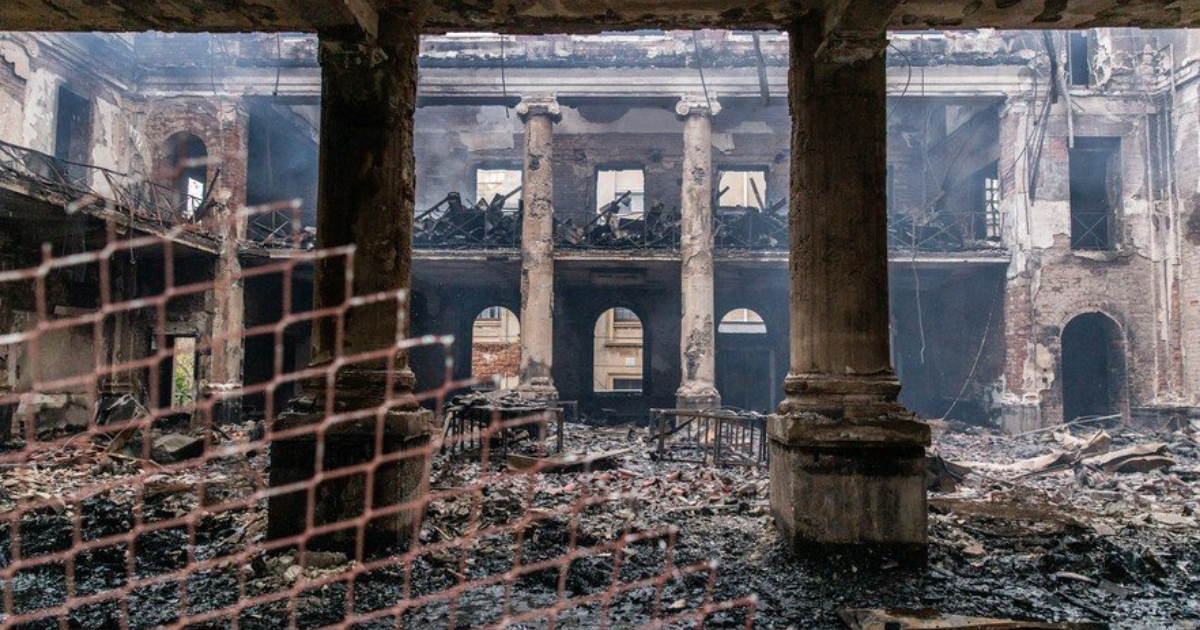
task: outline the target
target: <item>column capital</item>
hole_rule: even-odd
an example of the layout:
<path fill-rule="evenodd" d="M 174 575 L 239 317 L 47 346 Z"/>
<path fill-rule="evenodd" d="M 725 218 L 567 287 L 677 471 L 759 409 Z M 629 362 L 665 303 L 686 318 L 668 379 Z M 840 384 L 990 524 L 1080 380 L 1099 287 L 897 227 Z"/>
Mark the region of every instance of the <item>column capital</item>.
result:
<path fill-rule="evenodd" d="M 675 110 L 677 115 L 681 117 L 685 117 L 693 115 L 710 117 L 719 114 L 722 108 L 716 97 L 708 97 L 703 94 L 684 94 L 676 105 Z"/>
<path fill-rule="evenodd" d="M 552 94 L 545 94 L 541 95 L 532 95 L 523 97 L 516 107 L 516 112 L 523 120 L 527 120 L 530 116 L 545 116 L 556 122 L 561 119 L 561 109 L 556 97 Z"/>

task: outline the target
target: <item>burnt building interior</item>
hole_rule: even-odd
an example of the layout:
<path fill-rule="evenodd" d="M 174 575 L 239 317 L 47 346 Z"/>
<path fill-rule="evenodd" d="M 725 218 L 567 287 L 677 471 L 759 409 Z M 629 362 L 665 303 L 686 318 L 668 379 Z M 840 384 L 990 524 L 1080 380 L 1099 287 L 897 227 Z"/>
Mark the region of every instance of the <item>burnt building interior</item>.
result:
<path fill-rule="evenodd" d="M 968 628 L 1195 627 L 1200 621 L 1196 510 L 1200 501 L 1200 61 L 1200 10 L 1186 3 L 741 2 L 484 5 L 386 0 L 122 3 L 16 0 L 0 13 L 0 465 L 14 476 L 0 484 L 0 580 L 6 592 L 0 627 L 653 627 L 663 614 L 718 627 Z M 148 533 L 185 531 L 186 557 L 153 576 L 135 549 L 107 570 L 127 577 L 100 587 L 92 556 L 65 561 L 64 585 L 38 572 L 60 566 L 37 556 L 89 548 L 88 501 L 129 491 L 134 517 L 105 536 L 132 547 Z M 655 570 L 611 559 L 648 553 L 622 546 L 655 524 L 693 540 L 682 555 L 726 572 L 702 598 L 670 559 L 655 583 L 672 601 L 619 608 L 609 601 Z M 213 553 L 232 553 L 245 568 L 233 582 L 203 582 L 156 613 L 143 590 L 172 577 L 187 592 Z M 544 561 L 563 578 L 529 587 L 521 556 L 540 518 L 572 531 Z M 583 536 L 577 523 L 614 477 L 638 523 Z M 514 542 L 486 551 L 488 501 L 522 493 L 504 471 L 539 488 L 515 503 Z M 195 492 L 169 526 L 142 514 L 162 492 Z M 592 590 L 609 590 L 598 613 L 576 574 L 590 552 L 606 559 Z M 355 592 L 374 570 L 393 570 L 372 595 L 392 608 L 360 612 Z M 214 513 L 244 532 L 232 552 L 205 538 Z M 205 512 L 211 488 L 247 477 L 234 507 Z M 1006 575 L 1023 573 L 1024 596 L 996 601 Z M 511 565 L 481 577 L 488 557 L 511 553 Z M 541 432 L 503 423 L 535 413 Z M 459 486 L 485 506 L 458 509 Z"/>

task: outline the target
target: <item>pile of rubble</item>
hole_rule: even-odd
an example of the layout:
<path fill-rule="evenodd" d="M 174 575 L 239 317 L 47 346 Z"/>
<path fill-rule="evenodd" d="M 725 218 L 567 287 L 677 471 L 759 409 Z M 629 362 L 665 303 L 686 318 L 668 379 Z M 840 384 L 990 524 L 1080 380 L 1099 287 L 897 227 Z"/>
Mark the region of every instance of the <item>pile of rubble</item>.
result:
<path fill-rule="evenodd" d="M 187 606 L 212 608 L 231 605 L 240 571 L 249 595 L 305 589 L 295 602 L 257 606 L 238 617 L 241 628 L 273 628 L 293 613 L 300 628 L 335 623 L 344 615 L 352 582 L 355 609 L 394 605 L 407 592 L 426 595 L 509 571 L 519 544 L 523 564 L 562 557 L 575 548 L 600 545 L 642 532 L 669 531 L 672 544 L 654 540 L 572 560 L 563 567 L 524 575 L 513 584 L 512 601 L 525 611 L 551 605 L 561 596 L 588 595 L 663 572 L 663 567 L 715 562 L 715 581 L 680 575 L 656 594 L 652 588 L 632 590 L 608 603 L 605 614 L 613 627 L 637 626 L 659 610 L 690 611 L 710 597 L 719 601 L 755 595 L 757 628 L 886 628 L 890 622 L 911 629 L 966 627 L 964 617 L 988 618 L 996 628 L 1196 628 L 1200 615 L 1200 551 L 1197 522 L 1200 433 L 1192 424 L 1158 432 L 1119 426 L 1039 432 L 1014 438 L 969 425 L 938 423 L 931 459 L 930 562 L 916 569 L 861 555 L 798 559 L 783 547 L 769 515 L 767 470 L 755 467 L 672 462 L 657 457 L 653 433 L 642 427 L 564 425 L 562 453 L 493 453 L 489 460 L 440 454 L 434 461 L 431 502 L 420 533 L 420 543 L 433 547 L 405 567 L 382 567 L 339 582 L 337 576 L 362 569 L 344 554 L 263 551 L 265 514 L 262 507 L 206 515 L 194 525 L 154 532 L 154 543 L 136 545 L 139 575 L 185 567 L 189 536 L 194 557 L 205 558 L 255 550 L 246 561 L 189 578 Z M 214 460 L 194 469 L 163 471 L 152 461 L 108 450 L 110 437 L 65 444 L 7 472 L 0 486 L 0 514 L 30 500 L 61 495 L 57 508 L 21 518 L 22 553 L 49 553 L 70 548 L 77 510 L 84 514 L 84 534 L 128 530 L 136 500 L 149 521 L 201 511 L 215 493 L 241 497 L 264 485 L 265 455 Z M 406 611 L 403 627 L 443 627 L 451 609 L 460 628 L 498 622 L 505 586 L 466 589 L 454 599 Z M 125 604 L 137 628 L 169 623 L 178 609 L 179 588 L 168 583 L 134 592 Z M 49 564 L 45 570 L 22 572 L 12 586 L 17 610 L 34 610 L 61 602 L 62 575 Z M 119 587 L 126 570 L 123 550 L 78 556 L 75 568 L 86 593 Z M 118 605 L 105 601 L 71 613 L 79 628 L 116 623 Z M 75 494 L 95 480 L 146 479 L 142 496 L 128 487 L 85 498 Z M 594 628 L 599 609 L 587 606 L 563 611 L 555 627 Z M 260 428 L 248 423 L 209 437 L 216 446 L 233 446 L 259 435 Z M 532 519 L 519 539 L 512 534 L 476 537 L 481 528 L 517 522 Z M 745 613 L 727 610 L 708 619 L 708 628 L 743 627 Z M 496 405 L 495 396 L 458 400 L 461 407 Z M 7 562 L 7 538 L 0 540 L 0 561 Z"/>

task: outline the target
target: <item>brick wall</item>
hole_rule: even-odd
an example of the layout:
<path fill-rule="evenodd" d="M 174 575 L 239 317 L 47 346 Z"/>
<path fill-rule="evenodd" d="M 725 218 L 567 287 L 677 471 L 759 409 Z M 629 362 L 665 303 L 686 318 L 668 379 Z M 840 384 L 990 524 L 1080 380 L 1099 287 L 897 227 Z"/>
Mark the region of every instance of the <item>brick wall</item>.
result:
<path fill-rule="evenodd" d="M 168 158 L 172 137 L 178 133 L 189 133 L 199 138 L 205 145 L 209 159 L 208 176 L 210 182 L 216 169 L 220 168 L 220 176 L 210 194 L 213 199 L 227 204 L 231 208 L 240 208 L 246 204 L 247 155 L 249 115 L 240 100 L 228 98 L 174 98 L 170 99 L 154 99 L 145 104 L 143 131 L 150 154 L 147 170 L 160 180 L 169 179 L 172 173 Z"/>
<path fill-rule="evenodd" d="M 520 363 L 520 344 L 516 342 L 476 342 L 472 344 L 471 365 L 471 373 L 474 378 L 489 379 L 494 376 L 509 377 L 515 377 L 519 375 Z"/>

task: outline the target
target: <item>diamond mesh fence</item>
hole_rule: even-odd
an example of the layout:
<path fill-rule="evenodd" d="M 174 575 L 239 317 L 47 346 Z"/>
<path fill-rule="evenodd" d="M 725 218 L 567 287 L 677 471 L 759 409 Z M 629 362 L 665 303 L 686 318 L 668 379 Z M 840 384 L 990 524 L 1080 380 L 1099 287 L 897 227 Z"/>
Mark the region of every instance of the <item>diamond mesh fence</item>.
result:
<path fill-rule="evenodd" d="M 453 392 L 471 384 L 454 380 L 450 337 L 395 335 L 394 342 L 359 351 L 343 337 L 355 310 L 406 316 L 406 291 L 353 294 L 355 247 L 296 247 L 255 263 L 217 268 L 220 258 L 238 255 L 227 238 L 260 216 L 290 216 L 300 236 L 298 205 L 278 204 L 234 212 L 216 211 L 200 222 L 134 229 L 139 210 L 95 197 L 68 206 L 66 215 L 91 212 L 93 245 L 68 250 L 46 244 L 36 265 L 9 260 L 0 271 L 0 348 L 12 386 L 0 390 L 0 407 L 13 421 L 13 435 L 0 454 L 0 580 L 4 592 L 0 628 L 601 628 L 751 627 L 755 601 L 715 598 L 716 563 L 676 563 L 677 529 L 638 523 L 636 494 L 588 480 L 547 483 L 548 469 L 581 462 L 546 456 L 554 427 L 552 411 L 515 418 L 499 415 L 469 431 L 445 432 L 443 409 Z M 332 260 L 345 274 L 345 299 L 310 310 L 294 309 L 292 287 L 313 282 L 311 268 Z M 435 389 L 404 391 L 399 373 L 405 353 L 426 346 L 445 353 L 446 377 Z M 232 290 L 275 278 L 282 290 L 272 298 L 246 299 L 247 308 L 278 297 L 274 316 L 228 327 L 211 323 L 241 314 L 226 303 Z M 285 358 L 289 335 L 323 320 L 336 332 L 323 360 L 297 368 Z M 269 376 L 245 385 L 219 371 L 253 339 L 270 339 Z M 493 456 L 494 444 L 520 434 L 531 464 L 515 469 Z M 209 324 L 193 343 L 178 343 L 180 304 Z M 345 374 L 369 365 L 371 392 L 347 404 Z M 228 408 L 259 400 L 260 418 L 228 420 Z M 434 413 L 417 413 L 414 402 Z"/>

